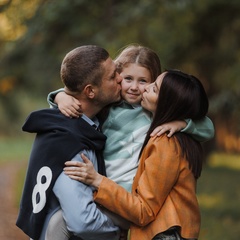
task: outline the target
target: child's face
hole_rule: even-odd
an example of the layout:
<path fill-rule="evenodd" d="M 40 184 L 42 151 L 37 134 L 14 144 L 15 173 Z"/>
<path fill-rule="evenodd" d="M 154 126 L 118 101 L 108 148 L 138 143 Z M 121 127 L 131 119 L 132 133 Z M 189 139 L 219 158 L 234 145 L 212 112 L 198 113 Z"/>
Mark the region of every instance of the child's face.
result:
<path fill-rule="evenodd" d="M 125 66 L 120 74 L 121 75 L 123 79 L 121 83 L 122 88 L 121 93 L 123 99 L 131 104 L 140 104 L 140 103 L 142 99 L 142 94 L 145 90 L 145 86 L 149 85 L 152 82 L 150 73 L 148 69 L 133 63 L 134 64 L 128 64 L 126 68 Z"/>

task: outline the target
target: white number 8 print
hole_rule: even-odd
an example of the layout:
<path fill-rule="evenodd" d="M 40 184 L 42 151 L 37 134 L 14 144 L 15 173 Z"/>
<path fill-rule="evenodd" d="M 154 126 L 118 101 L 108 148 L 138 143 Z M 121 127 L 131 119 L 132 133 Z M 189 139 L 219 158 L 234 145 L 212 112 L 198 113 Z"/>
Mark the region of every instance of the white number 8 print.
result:
<path fill-rule="evenodd" d="M 50 168 L 45 166 L 44 165 L 39 171 L 37 175 L 37 183 L 34 188 L 33 190 L 32 197 L 33 213 L 39 213 L 44 207 L 46 203 L 46 191 L 48 188 L 51 182 L 52 178 L 52 172 Z M 42 178 L 45 177 L 45 181 L 46 182 L 42 183 Z M 39 202 L 37 202 L 37 196 L 39 193 Z"/>

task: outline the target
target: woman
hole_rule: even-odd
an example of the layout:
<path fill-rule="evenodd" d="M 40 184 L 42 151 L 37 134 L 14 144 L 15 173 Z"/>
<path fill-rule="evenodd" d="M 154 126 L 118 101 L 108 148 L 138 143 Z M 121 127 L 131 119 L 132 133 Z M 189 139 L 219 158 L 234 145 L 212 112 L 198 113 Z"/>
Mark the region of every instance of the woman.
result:
<path fill-rule="evenodd" d="M 151 138 L 150 135 L 154 128 L 162 124 L 179 119 L 185 119 L 190 118 L 194 120 L 200 120 L 207 114 L 208 108 L 208 99 L 205 91 L 199 80 L 195 77 L 176 70 L 170 70 L 160 75 L 155 82 L 146 87 L 141 103 L 144 108 L 151 112 L 153 116 L 153 120 L 144 142 L 140 155 L 139 166 L 132 187 L 132 193 L 127 192 L 126 190 L 111 180 L 97 173 L 94 169 L 89 161 L 85 158 L 85 163 L 81 163 L 67 162 L 65 172 L 72 178 L 93 186 L 97 189 L 94 198 L 96 202 L 132 222 L 130 229 L 130 240 L 166 239 L 170 240 L 179 239 L 197 239 L 200 231 L 200 213 L 196 195 L 196 183 L 201 174 L 203 158 L 201 145 L 189 136 L 181 132 L 175 133 L 172 138 L 168 138 L 166 134 L 162 136 Z"/>

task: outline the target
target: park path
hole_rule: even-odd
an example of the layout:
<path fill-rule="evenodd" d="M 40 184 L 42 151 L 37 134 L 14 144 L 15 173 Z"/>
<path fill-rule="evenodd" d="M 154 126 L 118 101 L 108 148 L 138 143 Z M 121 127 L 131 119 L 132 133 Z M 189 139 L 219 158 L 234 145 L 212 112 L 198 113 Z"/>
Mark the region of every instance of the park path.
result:
<path fill-rule="evenodd" d="M 10 162 L 12 163 L 4 164 L 0 165 L 0 240 L 30 240 L 15 224 L 18 212 L 18 208 L 16 200 L 16 193 L 15 195 L 16 188 L 16 184 L 18 173 L 22 167 L 26 167 L 24 163 L 20 163 Z"/>

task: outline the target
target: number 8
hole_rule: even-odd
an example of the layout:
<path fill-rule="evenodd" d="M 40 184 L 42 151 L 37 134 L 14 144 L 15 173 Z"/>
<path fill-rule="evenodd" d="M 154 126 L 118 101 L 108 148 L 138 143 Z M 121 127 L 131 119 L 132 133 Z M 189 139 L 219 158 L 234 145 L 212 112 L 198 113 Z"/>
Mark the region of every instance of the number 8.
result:
<path fill-rule="evenodd" d="M 51 182 L 52 178 L 52 172 L 50 168 L 45 166 L 39 170 L 39 171 L 37 175 L 37 183 L 34 188 L 33 190 L 32 197 L 33 213 L 39 213 L 44 207 L 46 203 L 46 191 L 48 188 Z M 45 176 L 46 180 L 43 184 L 42 181 L 41 182 L 43 176 L 44 178 Z M 40 198 L 38 204 L 37 201 L 37 195 L 38 193 Z"/>

